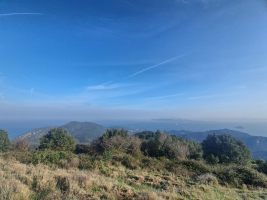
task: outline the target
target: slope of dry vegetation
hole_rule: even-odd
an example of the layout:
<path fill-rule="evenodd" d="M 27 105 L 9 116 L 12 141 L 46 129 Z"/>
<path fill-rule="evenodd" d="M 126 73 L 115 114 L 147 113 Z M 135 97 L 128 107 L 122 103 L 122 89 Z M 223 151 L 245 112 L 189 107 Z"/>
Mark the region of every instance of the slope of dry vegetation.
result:
<path fill-rule="evenodd" d="M 123 165 L 100 161 L 97 165 L 96 169 L 90 170 L 80 170 L 76 167 L 60 168 L 51 167 L 41 164 L 35 165 L 27 164 L 23 164 L 11 158 L 2 158 L 0 161 L 0 199 L 6 200 L 29 199 L 99 199 L 212 199 L 267 199 L 267 190 L 258 188 L 249 189 L 244 185 L 240 188 L 235 188 L 227 186 L 223 186 L 219 184 L 217 179 L 214 175 L 207 173 L 196 176 L 194 179 L 190 178 L 189 171 L 183 170 L 182 174 L 178 175 L 172 172 L 165 170 L 160 171 L 156 170 L 148 170 L 149 167 L 141 169 L 128 169 Z M 150 162 L 157 162 L 154 159 Z M 161 163 L 153 163 L 158 165 Z"/>
<path fill-rule="evenodd" d="M 136 136 L 129 136 L 125 130 L 110 130 L 90 145 L 78 145 L 75 149 L 72 141 L 64 131 L 55 129 L 42 139 L 40 148 L 36 150 L 29 150 L 26 144 L 22 141 L 15 143 L 9 150 L 3 151 L 0 155 L 0 199 L 7 200 L 58 200 L 62 199 L 69 200 L 106 199 L 138 199 L 142 200 L 157 199 L 197 199 L 201 200 L 228 199 L 267 199 L 267 176 L 263 173 L 265 168 L 264 162 L 249 161 L 249 156 L 242 160 L 242 164 L 232 162 L 220 163 L 220 157 L 208 158 L 208 160 L 203 159 L 200 145 L 192 143 L 160 133 L 147 133 Z M 227 141 L 232 139 L 226 137 Z"/>

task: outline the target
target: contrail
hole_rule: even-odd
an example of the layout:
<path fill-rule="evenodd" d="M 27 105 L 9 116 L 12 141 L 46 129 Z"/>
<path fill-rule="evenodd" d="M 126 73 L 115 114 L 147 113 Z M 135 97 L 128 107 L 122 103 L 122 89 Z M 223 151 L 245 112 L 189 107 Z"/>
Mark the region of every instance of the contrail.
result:
<path fill-rule="evenodd" d="M 179 59 L 185 56 L 186 55 L 178 55 L 180 56 L 176 56 L 168 59 L 160 63 L 144 68 L 143 69 L 136 72 L 127 77 L 128 78 L 132 78 L 145 72 L 158 67 L 165 64 L 172 62 L 175 60 Z"/>
<path fill-rule="evenodd" d="M 142 69 L 143 70 L 140 70 L 130 75 L 120 79 L 121 80 L 113 81 L 109 81 L 102 84 L 101 83 L 102 88 L 104 86 L 109 86 L 110 84 L 115 85 L 115 84 L 118 85 L 122 82 L 126 81 L 126 80 L 137 76 L 148 71 L 156 68 L 160 66 L 174 61 L 175 60 L 179 59 L 189 54 L 184 54 L 177 56 L 173 57 L 161 62 L 161 63 L 156 64 Z"/>
<path fill-rule="evenodd" d="M 23 15 L 44 15 L 41 13 L 30 13 L 32 12 L 19 13 L 13 12 L 15 13 L 0 13 L 0 17 L 10 16 Z"/>

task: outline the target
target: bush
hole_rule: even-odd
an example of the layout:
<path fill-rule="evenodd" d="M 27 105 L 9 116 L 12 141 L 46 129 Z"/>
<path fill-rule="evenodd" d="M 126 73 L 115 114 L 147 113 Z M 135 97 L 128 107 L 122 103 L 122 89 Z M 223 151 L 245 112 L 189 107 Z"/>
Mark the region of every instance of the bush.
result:
<path fill-rule="evenodd" d="M 48 165 L 56 165 L 62 167 L 64 167 L 64 161 L 70 161 L 73 157 L 74 155 L 70 153 L 68 153 L 64 151 L 55 151 L 48 150 L 44 151 L 38 151 L 33 153 L 32 156 L 31 162 L 36 165 L 37 164 L 42 163 Z"/>
<path fill-rule="evenodd" d="M 91 148 L 93 152 L 102 154 L 106 151 L 109 151 L 115 148 L 118 149 L 124 149 L 125 147 L 125 141 L 127 141 L 128 140 L 124 139 L 128 137 L 128 132 L 122 129 L 121 130 L 115 129 L 108 129 L 101 137 L 97 139 L 91 144 Z"/>
<path fill-rule="evenodd" d="M 127 168 L 133 170 L 133 169 L 137 169 L 139 165 L 139 162 L 138 164 L 137 160 L 130 156 L 126 155 L 124 156 L 123 157 L 121 163 Z"/>
<path fill-rule="evenodd" d="M 207 162 L 210 164 L 218 164 L 220 161 L 218 157 L 213 155 L 214 154 L 209 154 L 211 155 L 208 155 L 205 157 Z"/>
<path fill-rule="evenodd" d="M 186 161 L 181 161 L 179 164 L 186 168 L 188 170 L 197 174 L 199 174 L 210 173 L 211 169 L 206 165 L 202 162 L 190 160 Z"/>
<path fill-rule="evenodd" d="M 147 140 L 142 143 L 141 149 L 144 154 L 148 156 L 155 157 L 166 157 L 170 159 L 186 159 L 189 154 L 189 147 L 186 141 L 175 136 L 170 136 L 161 132 L 157 131 L 156 133 Z"/>
<path fill-rule="evenodd" d="M 227 183 L 236 187 L 239 187 L 243 185 L 243 184 L 254 187 L 260 187 L 267 188 L 267 177 L 264 175 L 248 167 L 235 166 L 233 167 L 226 167 L 219 171 L 215 172 L 221 183 L 223 184 Z"/>
<path fill-rule="evenodd" d="M 189 159 L 200 160 L 203 158 L 203 152 L 202 147 L 199 143 L 195 142 L 188 141 L 189 149 L 189 155 L 188 157 Z"/>
<path fill-rule="evenodd" d="M 141 140 L 137 137 L 133 136 L 129 136 L 131 137 L 128 137 L 129 145 L 128 145 L 126 153 L 130 154 L 131 155 L 136 157 L 140 157 L 142 155 L 141 148 Z"/>
<path fill-rule="evenodd" d="M 229 135 L 209 135 L 202 143 L 203 153 L 204 151 L 204 157 L 208 162 L 213 163 L 231 163 L 244 164 L 249 163 L 247 162 L 251 160 L 251 155 L 249 150 L 248 149 L 241 141 L 237 140 L 231 136 Z"/>
<path fill-rule="evenodd" d="M 169 162 L 165 162 L 165 169 L 169 172 L 171 172 L 175 174 L 175 175 L 188 177 L 193 176 L 209 173 L 211 173 L 211 169 L 204 163 L 199 161 L 191 160 L 178 161 L 176 160 L 169 160 Z"/>
<path fill-rule="evenodd" d="M 8 133 L 6 131 L 2 130 L 0 130 L 0 152 L 5 152 L 9 150 L 10 146 L 10 142 L 8 137 Z"/>
<path fill-rule="evenodd" d="M 257 160 L 255 161 L 256 165 L 256 168 L 258 171 L 267 175 L 267 160 L 263 161 L 265 160 Z"/>
<path fill-rule="evenodd" d="M 93 142 L 91 146 L 91 152 L 95 152 L 97 154 L 103 154 L 101 155 L 108 154 L 113 154 L 114 150 L 117 153 L 123 153 L 130 154 L 133 156 L 139 156 L 141 153 L 140 147 L 141 143 L 140 139 L 134 136 L 128 136 L 127 131 L 123 130 L 111 129 L 109 129 L 105 134 Z"/>
<path fill-rule="evenodd" d="M 143 157 L 145 158 L 141 159 L 140 163 L 140 167 L 146 169 L 148 169 L 154 171 L 160 171 L 166 167 L 166 163 L 168 163 L 171 161 L 165 158 L 160 158 L 160 159 L 149 157 Z"/>
<path fill-rule="evenodd" d="M 79 164 L 78 168 L 82 170 L 90 170 L 95 168 L 95 163 L 96 159 L 92 157 L 88 156 L 90 155 L 81 154 L 80 156 L 79 154 Z"/>
<path fill-rule="evenodd" d="M 54 128 L 49 131 L 48 134 L 42 137 L 40 143 L 39 149 L 43 150 L 46 149 L 64 151 L 74 151 L 75 147 L 75 142 L 72 136 L 70 136 L 68 132 L 65 130 L 61 128 Z"/>

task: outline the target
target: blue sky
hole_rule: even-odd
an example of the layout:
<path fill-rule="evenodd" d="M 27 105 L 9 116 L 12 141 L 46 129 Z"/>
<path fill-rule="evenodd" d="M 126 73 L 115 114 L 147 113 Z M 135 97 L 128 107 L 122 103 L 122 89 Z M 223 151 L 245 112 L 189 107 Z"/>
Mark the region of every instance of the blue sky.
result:
<path fill-rule="evenodd" d="M 153 0 L 40 0 L 10 1 L 0 0 L 0 119 L 88 119 L 122 119 L 179 118 L 211 120 L 231 120 L 235 119 L 262 120 L 267 119 L 267 3 L 263 0 Z"/>

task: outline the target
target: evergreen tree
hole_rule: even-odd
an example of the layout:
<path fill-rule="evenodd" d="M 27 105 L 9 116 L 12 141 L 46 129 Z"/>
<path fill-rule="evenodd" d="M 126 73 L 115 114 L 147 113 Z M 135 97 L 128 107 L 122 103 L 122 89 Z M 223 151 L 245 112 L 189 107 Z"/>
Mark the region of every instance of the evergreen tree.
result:
<path fill-rule="evenodd" d="M 59 128 L 54 128 L 49 131 L 49 133 L 41 138 L 39 149 L 43 150 L 44 149 L 56 150 L 65 151 L 74 151 L 75 147 L 75 142 L 73 138 L 65 129 Z"/>

